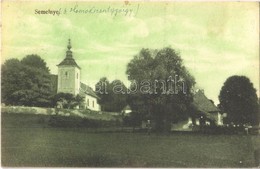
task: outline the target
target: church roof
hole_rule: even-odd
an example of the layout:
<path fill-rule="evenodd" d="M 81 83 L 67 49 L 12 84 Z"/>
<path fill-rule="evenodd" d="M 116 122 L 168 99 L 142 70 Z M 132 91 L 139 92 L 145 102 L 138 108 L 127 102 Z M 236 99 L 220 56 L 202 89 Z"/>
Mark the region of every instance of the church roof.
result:
<path fill-rule="evenodd" d="M 70 38 L 68 44 L 67 48 L 68 50 L 66 52 L 66 56 L 64 60 L 56 66 L 74 66 L 79 68 L 80 70 L 80 68 L 74 59 L 72 53 L 71 49 L 72 47 L 70 42 Z"/>
<path fill-rule="evenodd" d="M 83 95 L 89 95 L 98 99 L 100 99 L 96 94 L 91 87 L 81 82 L 80 85 L 80 94 Z"/>
<path fill-rule="evenodd" d="M 80 68 L 76 62 L 73 58 L 65 58 L 61 63 L 56 66 L 64 66 L 62 65 L 69 66 L 74 66 Z"/>

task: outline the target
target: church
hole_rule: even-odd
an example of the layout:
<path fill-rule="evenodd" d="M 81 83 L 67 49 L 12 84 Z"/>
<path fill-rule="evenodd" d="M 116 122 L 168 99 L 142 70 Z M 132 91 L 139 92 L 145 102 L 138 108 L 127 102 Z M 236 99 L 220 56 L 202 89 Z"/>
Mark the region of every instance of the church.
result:
<path fill-rule="evenodd" d="M 79 95 L 84 97 L 85 98 L 85 102 L 83 106 L 80 107 L 85 109 L 85 108 L 96 111 L 100 111 L 100 106 L 97 102 L 99 98 L 93 90 L 92 88 L 85 84 L 81 82 L 81 69 L 74 59 L 73 56 L 71 49 L 72 48 L 71 44 L 70 39 L 69 40 L 66 53 L 66 57 L 57 65 L 58 69 L 57 86 L 57 93 L 70 93 L 74 95 L 80 94 Z"/>

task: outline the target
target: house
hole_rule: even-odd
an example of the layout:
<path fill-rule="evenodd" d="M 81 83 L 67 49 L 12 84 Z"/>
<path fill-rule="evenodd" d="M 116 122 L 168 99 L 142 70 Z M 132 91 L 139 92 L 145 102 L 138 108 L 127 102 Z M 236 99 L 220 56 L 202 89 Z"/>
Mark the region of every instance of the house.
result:
<path fill-rule="evenodd" d="M 122 113 L 127 114 L 131 113 L 132 111 L 131 107 L 128 105 L 127 105 L 123 108 Z"/>
<path fill-rule="evenodd" d="M 194 96 L 192 105 L 193 105 L 195 110 L 193 115 L 194 116 L 190 118 L 194 125 L 223 125 L 223 118 L 220 112 L 219 108 L 214 105 L 213 101 L 209 100 L 205 95 L 203 90 L 198 90 L 195 94 Z"/>
<path fill-rule="evenodd" d="M 73 57 L 73 55 L 71 49 L 72 47 L 69 38 L 69 40 L 66 53 L 66 57 L 57 65 L 58 69 L 58 77 L 56 78 L 57 82 L 57 89 L 57 93 L 70 93 L 74 95 L 78 95 L 78 94 L 84 97 L 85 99 L 85 103 L 80 107 L 83 108 L 87 108 L 92 110 L 99 111 L 100 109 L 100 105 L 98 104 L 98 100 L 99 98 L 93 90 L 93 89 L 82 82 L 81 81 L 80 76 L 81 78 L 81 69 Z M 55 81 L 55 78 L 51 78 Z M 52 83 L 56 84 L 55 82 Z"/>
<path fill-rule="evenodd" d="M 189 117 L 187 121 L 180 122 L 172 125 L 172 129 L 178 131 L 192 131 L 192 127 L 190 126 L 197 126 L 212 125 L 216 125 L 218 126 L 223 125 L 223 116 L 220 112 L 219 108 L 214 105 L 213 101 L 209 100 L 205 95 L 203 90 L 199 90 L 195 93 L 192 104 L 194 110 L 190 117 Z"/>

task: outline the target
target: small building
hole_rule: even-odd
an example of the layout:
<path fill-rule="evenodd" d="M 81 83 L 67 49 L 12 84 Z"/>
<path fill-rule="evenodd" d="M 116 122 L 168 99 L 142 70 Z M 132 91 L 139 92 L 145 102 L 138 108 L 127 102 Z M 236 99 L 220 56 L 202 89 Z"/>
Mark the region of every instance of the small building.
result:
<path fill-rule="evenodd" d="M 126 105 L 121 112 L 125 114 L 128 114 L 132 112 L 132 110 L 130 106 L 128 105 Z"/>

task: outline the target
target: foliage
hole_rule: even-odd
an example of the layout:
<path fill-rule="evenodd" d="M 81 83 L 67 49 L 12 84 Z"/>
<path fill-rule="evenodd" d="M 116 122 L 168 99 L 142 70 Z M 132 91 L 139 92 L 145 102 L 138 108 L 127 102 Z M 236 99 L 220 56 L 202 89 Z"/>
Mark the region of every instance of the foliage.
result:
<path fill-rule="evenodd" d="M 2 87 L 2 102 L 13 105 L 37 106 L 46 107 L 50 105 L 49 99 L 51 95 L 51 89 L 50 74 L 45 62 L 39 56 L 35 55 L 28 55 L 21 61 L 14 59 L 10 59 L 5 62 L 2 66 L 2 79 L 1 83 Z"/>
<path fill-rule="evenodd" d="M 84 97 L 80 96 L 79 94 L 75 96 L 73 94 L 69 93 L 64 93 L 60 92 L 62 93 L 57 93 L 57 94 L 53 96 L 52 101 L 53 106 L 56 106 L 57 104 L 61 104 L 63 108 L 71 109 L 77 107 L 75 106 L 79 106 L 84 103 Z"/>
<path fill-rule="evenodd" d="M 124 84 L 119 80 L 115 80 L 110 83 L 109 82 L 107 78 L 104 77 L 99 80 L 99 81 L 96 85 L 96 93 L 100 98 L 101 99 L 97 102 L 101 105 L 102 111 L 115 112 L 120 112 L 127 104 L 126 88 Z"/>
<path fill-rule="evenodd" d="M 242 124 L 249 124 L 254 125 L 259 123 L 259 119 L 258 100 L 256 93 L 256 89 L 253 86 L 253 85 L 247 77 L 243 76 L 236 76 L 236 75 L 228 78 L 221 89 L 219 96 L 220 104 L 219 106 L 223 112 L 227 113 L 226 121 L 227 123 Z"/>
<path fill-rule="evenodd" d="M 174 49 L 168 48 L 164 48 L 160 50 L 142 49 L 139 54 L 134 57 L 127 66 L 127 75 L 132 82 L 131 85 L 130 90 L 137 89 L 129 95 L 128 101 L 133 110 L 141 113 L 148 119 L 152 119 L 155 123 L 156 130 L 169 130 L 171 123 L 186 119 L 188 116 L 193 95 L 192 96 L 191 90 L 195 83 L 194 78 L 189 73 L 185 67 L 179 54 Z"/>
<path fill-rule="evenodd" d="M 128 115 L 125 115 L 123 118 L 123 124 L 126 126 L 130 126 L 135 128 L 136 127 L 140 126 L 142 122 L 142 120 L 143 118 L 141 113 L 136 112 L 132 112 Z"/>
<path fill-rule="evenodd" d="M 43 59 L 42 60 L 40 56 L 32 54 L 33 55 L 28 55 L 21 60 L 21 62 L 22 64 L 27 66 L 36 68 L 42 70 L 46 72 L 49 72 L 49 68 L 48 68 L 46 63 Z"/>

